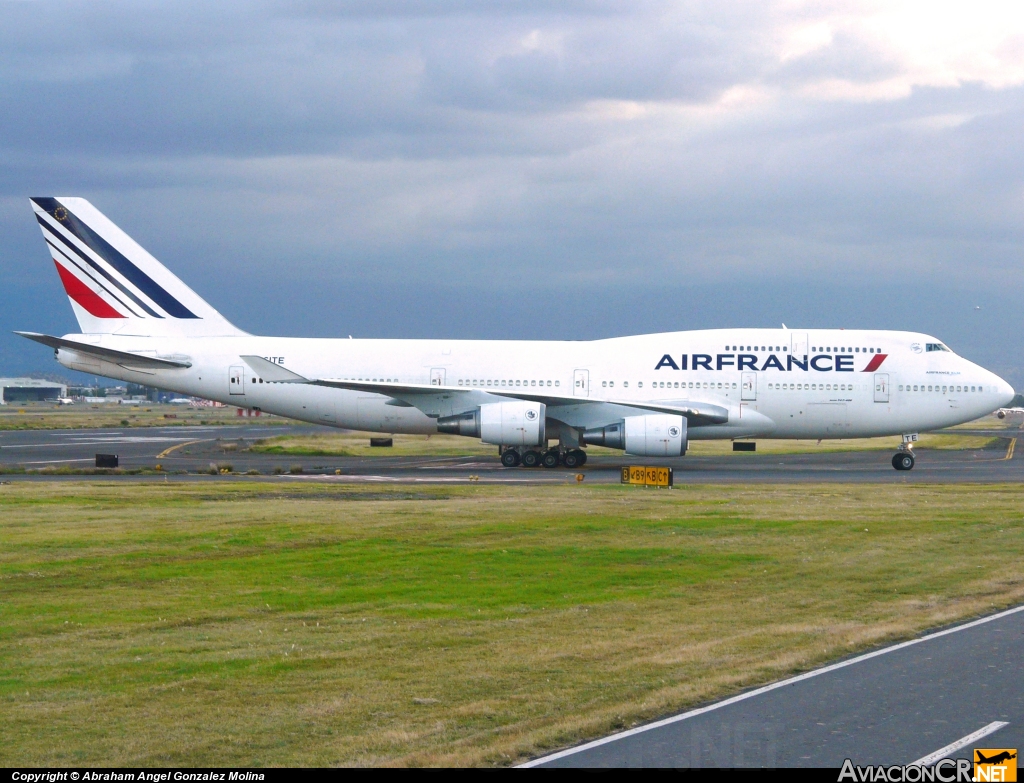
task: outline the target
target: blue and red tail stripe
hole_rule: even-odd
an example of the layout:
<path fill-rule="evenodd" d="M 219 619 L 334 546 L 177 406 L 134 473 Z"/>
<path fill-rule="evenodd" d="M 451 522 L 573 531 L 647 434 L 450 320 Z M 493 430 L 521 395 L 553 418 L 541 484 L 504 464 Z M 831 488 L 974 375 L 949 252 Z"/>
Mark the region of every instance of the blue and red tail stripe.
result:
<path fill-rule="evenodd" d="M 55 262 L 76 270 L 86 279 L 90 281 L 126 310 L 131 316 L 144 317 L 130 306 L 126 300 L 134 302 L 137 307 L 157 319 L 163 317 L 150 308 L 135 295 L 90 258 L 66 241 L 40 219 L 40 223 L 44 229 L 44 238 Z"/>
<path fill-rule="evenodd" d="M 77 277 L 55 260 L 54 262 L 61 280 L 66 292 L 71 299 L 83 308 L 91 315 L 98 318 L 125 318 L 126 316 L 119 312 L 86 285 Z"/>
<path fill-rule="evenodd" d="M 183 319 L 199 318 L 168 292 L 54 198 L 48 197 L 32 197 L 32 201 L 49 215 L 84 245 L 122 275 L 153 302 L 172 317 Z M 160 317 L 133 296 L 138 304 L 155 316 Z M 118 287 L 127 292 L 120 284 Z"/>

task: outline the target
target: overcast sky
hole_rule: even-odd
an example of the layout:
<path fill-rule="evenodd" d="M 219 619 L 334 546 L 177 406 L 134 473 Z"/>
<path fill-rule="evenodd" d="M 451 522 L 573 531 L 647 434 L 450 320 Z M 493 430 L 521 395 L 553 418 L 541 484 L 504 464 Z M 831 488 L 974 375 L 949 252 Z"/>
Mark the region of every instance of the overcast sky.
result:
<path fill-rule="evenodd" d="M 12 328 L 61 333 L 78 330 L 28 205 L 28 195 L 85 196 L 239 326 L 253 332 L 317 336 L 577 338 L 722 326 L 900 328 L 929 331 L 1024 388 L 1021 294 L 1024 290 L 1024 4 L 1017 2 L 499 2 L 301 2 L 244 4 L 172 2 L 0 2 L 0 372 L 62 371 L 46 349 L 10 335 Z"/>

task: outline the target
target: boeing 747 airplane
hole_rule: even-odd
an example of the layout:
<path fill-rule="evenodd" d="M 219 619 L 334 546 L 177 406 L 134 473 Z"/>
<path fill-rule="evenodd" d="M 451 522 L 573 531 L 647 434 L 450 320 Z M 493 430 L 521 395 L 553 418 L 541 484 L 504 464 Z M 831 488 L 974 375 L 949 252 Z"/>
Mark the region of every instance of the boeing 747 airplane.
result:
<path fill-rule="evenodd" d="M 1001 378 L 951 351 L 940 339 L 924 334 L 894 331 L 742 328 L 672 332 L 580 342 L 281 338 L 248 334 L 234 326 L 84 198 L 31 198 L 33 210 L 82 332 L 59 337 L 31 332 L 17 333 L 54 349 L 56 360 L 68 368 L 329 426 L 382 433 L 453 433 L 495 445 L 505 466 L 579 467 L 586 462 L 586 444 L 609 446 L 640 457 L 681 457 L 691 439 L 826 439 L 903 435 L 903 444 L 891 460 L 897 470 L 912 470 L 917 433 L 970 421 L 1010 403 L 1015 391 Z"/>

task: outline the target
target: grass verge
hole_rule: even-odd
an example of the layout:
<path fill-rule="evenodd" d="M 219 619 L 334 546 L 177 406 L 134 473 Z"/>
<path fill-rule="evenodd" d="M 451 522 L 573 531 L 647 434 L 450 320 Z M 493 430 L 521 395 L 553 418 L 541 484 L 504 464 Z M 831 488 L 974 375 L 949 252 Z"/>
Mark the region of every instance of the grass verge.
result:
<path fill-rule="evenodd" d="M 932 627 L 1019 602 L 1024 596 L 1024 489 L 1020 486 L 826 486 L 688 487 L 666 492 L 619 487 L 415 488 L 171 484 L 0 484 L 0 721 L 4 727 L 0 765 L 142 765 L 502 764 L 626 726 Z"/>
<path fill-rule="evenodd" d="M 296 424 L 292 420 L 266 415 L 256 418 L 238 416 L 236 407 L 196 408 L 145 403 L 138 405 L 98 404 L 79 403 L 69 406 L 33 402 L 20 405 L 12 403 L 0 408 L 0 431 L 13 430 L 87 429 L 104 428 L 169 426 L 238 425 L 246 424 L 277 425 Z"/>

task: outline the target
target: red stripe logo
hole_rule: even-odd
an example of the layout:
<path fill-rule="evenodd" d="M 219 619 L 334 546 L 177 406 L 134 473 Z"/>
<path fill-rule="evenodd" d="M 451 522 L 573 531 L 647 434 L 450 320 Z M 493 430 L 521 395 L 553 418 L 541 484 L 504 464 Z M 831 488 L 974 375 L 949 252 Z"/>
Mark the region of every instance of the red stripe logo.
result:
<path fill-rule="evenodd" d="M 862 372 L 872 372 L 878 369 L 887 357 L 887 354 L 876 354 Z"/>
<path fill-rule="evenodd" d="M 89 288 L 80 280 L 55 260 L 56 267 L 66 292 L 71 299 L 85 309 L 89 314 L 99 318 L 126 318 Z"/>

